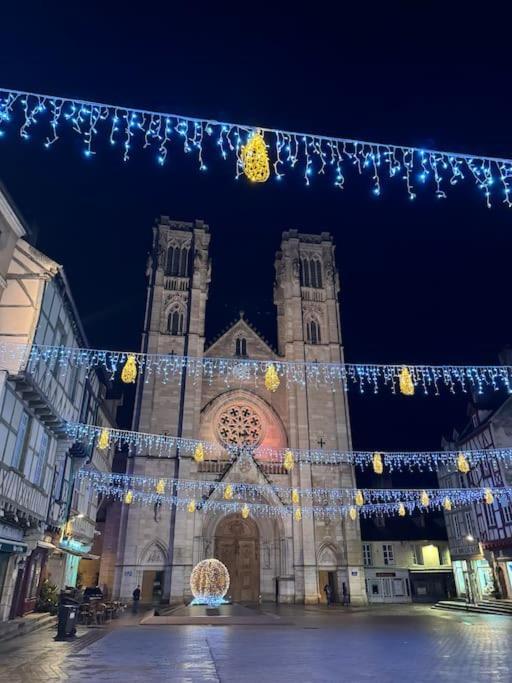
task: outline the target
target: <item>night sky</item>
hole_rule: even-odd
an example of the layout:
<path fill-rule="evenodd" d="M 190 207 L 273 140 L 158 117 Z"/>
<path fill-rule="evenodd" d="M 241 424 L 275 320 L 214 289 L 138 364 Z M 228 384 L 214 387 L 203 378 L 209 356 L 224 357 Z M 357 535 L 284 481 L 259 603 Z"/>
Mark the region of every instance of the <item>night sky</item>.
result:
<path fill-rule="evenodd" d="M 131 161 L 124 164 L 118 150 L 99 144 L 95 158 L 84 159 L 78 138 L 71 138 L 45 151 L 35 129 L 33 141 L 24 142 L 12 127 L 0 144 L 0 177 L 28 222 L 38 228 L 37 247 L 64 265 L 91 345 L 115 349 L 138 349 L 143 320 L 145 296 L 145 264 L 155 218 L 162 213 L 179 220 L 204 219 L 211 227 L 212 280 L 207 319 L 207 338 L 211 339 L 238 315 L 239 309 L 274 344 L 276 335 L 275 312 L 272 301 L 273 261 L 283 229 L 295 228 L 304 232 L 330 231 L 335 237 L 342 286 L 341 303 L 346 360 L 353 362 L 496 363 L 498 350 L 512 341 L 510 306 L 510 264 L 512 241 L 512 211 L 499 204 L 488 210 L 477 188 L 468 181 L 440 201 L 429 187 L 418 192 L 418 200 L 411 203 L 401 182 L 385 183 L 380 199 L 371 194 L 371 179 L 349 174 L 343 192 L 316 178 L 308 189 L 298 177 L 258 187 L 234 178 L 231 163 L 210 162 L 208 174 L 199 173 L 196 161 L 176 151 L 162 169 L 151 152 L 134 151 Z M 112 4 L 112 10 L 95 11 L 93 3 L 43 3 L 27 2 L 18 10 L 3 8 L 0 48 L 0 78 L 2 86 L 274 127 L 499 156 L 512 156 L 510 64 L 502 59 L 497 24 L 507 24 L 504 17 L 495 17 L 491 34 L 486 15 L 453 17 L 438 13 L 434 3 L 398 3 L 382 17 L 366 8 L 359 16 L 327 9 L 316 16 L 254 7 L 229 12 L 209 5 L 181 13 L 171 3 Z M 373 449 L 438 449 L 441 437 L 464 420 L 464 398 L 399 398 L 351 395 L 354 447 Z"/>

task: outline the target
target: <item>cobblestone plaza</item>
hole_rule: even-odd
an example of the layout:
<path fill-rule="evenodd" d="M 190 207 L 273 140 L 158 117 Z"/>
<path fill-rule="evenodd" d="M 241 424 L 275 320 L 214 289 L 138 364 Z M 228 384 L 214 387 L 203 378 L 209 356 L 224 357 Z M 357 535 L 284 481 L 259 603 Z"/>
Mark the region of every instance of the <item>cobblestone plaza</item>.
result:
<path fill-rule="evenodd" d="M 19 683 L 43 681 L 80 681 L 137 683 L 154 681 L 230 683 L 279 681 L 310 682 L 358 681 L 436 683 L 453 681 L 507 683 L 511 680 L 510 640 L 512 633 L 512 621 L 506 617 L 435 611 L 423 606 L 406 607 L 390 606 L 346 611 L 341 608 L 297 607 L 286 606 L 277 610 L 281 618 L 281 625 L 252 627 L 143 626 L 130 616 L 118 621 L 111 627 L 82 629 L 74 642 L 55 643 L 53 630 L 44 630 L 0 645 L 0 681 Z"/>

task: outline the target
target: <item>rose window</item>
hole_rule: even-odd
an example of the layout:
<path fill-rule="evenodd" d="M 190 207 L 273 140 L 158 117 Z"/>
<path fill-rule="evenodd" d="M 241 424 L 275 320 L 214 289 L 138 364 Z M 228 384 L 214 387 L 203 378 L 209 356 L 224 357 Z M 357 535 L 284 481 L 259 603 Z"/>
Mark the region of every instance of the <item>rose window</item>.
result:
<path fill-rule="evenodd" d="M 262 424 L 259 416 L 252 408 L 246 405 L 234 405 L 223 411 L 218 418 L 217 429 L 218 434 L 222 442 L 229 446 L 255 446 L 261 442 L 263 434 Z"/>

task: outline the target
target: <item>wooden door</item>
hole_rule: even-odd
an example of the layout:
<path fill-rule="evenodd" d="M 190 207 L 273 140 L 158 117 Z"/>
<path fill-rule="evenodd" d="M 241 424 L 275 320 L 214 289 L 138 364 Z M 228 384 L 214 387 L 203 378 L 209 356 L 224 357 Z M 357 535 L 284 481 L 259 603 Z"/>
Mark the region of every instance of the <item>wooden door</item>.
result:
<path fill-rule="evenodd" d="M 250 539 L 244 540 L 242 539 L 238 541 L 238 557 L 237 565 L 240 596 L 239 600 L 243 602 L 254 602 L 258 601 L 258 592 L 259 588 L 257 580 L 259 573 L 258 569 L 259 563 L 259 559 L 255 539 Z"/>
<path fill-rule="evenodd" d="M 258 602 L 260 588 L 259 583 L 259 536 L 256 524 L 251 520 L 242 520 L 237 516 L 227 518 L 220 523 L 215 541 L 215 556 L 227 567 L 230 577 L 230 586 L 228 594 L 234 602 Z"/>

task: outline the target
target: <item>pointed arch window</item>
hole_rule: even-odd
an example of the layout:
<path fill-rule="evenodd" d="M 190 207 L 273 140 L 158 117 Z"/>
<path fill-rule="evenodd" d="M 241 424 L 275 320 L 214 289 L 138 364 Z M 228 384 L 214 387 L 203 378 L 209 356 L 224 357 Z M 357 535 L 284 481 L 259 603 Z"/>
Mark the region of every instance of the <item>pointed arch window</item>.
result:
<path fill-rule="evenodd" d="M 320 260 L 316 258 L 302 258 L 300 262 L 300 274 L 301 286 L 316 288 L 322 288 L 322 269 Z"/>
<path fill-rule="evenodd" d="M 235 343 L 235 355 L 238 356 L 243 356 L 243 357 L 247 356 L 247 345 L 246 338 L 242 337 L 237 337 Z"/>
<path fill-rule="evenodd" d="M 183 326 L 184 320 L 183 312 L 179 310 L 174 310 L 169 314 L 168 321 L 168 331 L 170 335 L 175 336 L 179 336 L 183 335 L 184 325 Z"/>
<path fill-rule="evenodd" d="M 171 245 L 168 249 L 167 254 L 166 271 L 166 275 L 184 277 L 186 277 L 188 272 L 188 264 L 189 248 L 186 246 L 181 247 L 178 245 Z"/>
<path fill-rule="evenodd" d="M 319 323 L 315 320 L 309 320 L 306 325 L 306 333 L 307 343 L 314 344 L 321 344 L 321 336 L 320 327 Z"/>

